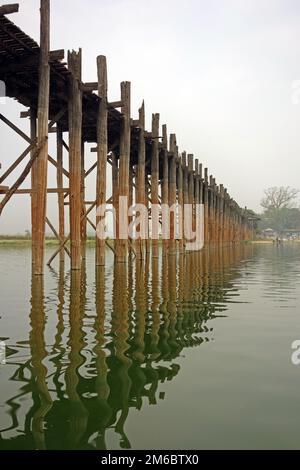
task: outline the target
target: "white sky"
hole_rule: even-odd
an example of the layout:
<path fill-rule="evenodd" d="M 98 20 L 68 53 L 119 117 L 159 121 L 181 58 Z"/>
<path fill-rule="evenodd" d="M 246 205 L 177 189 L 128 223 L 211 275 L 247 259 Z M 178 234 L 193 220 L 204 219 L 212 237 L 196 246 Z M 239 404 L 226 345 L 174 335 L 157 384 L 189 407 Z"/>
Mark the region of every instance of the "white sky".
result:
<path fill-rule="evenodd" d="M 145 98 L 148 129 L 152 112 L 161 113 L 161 124 L 168 123 L 168 132 L 176 132 L 180 149 L 194 154 L 228 190 L 240 205 L 259 210 L 264 188 L 281 185 L 299 188 L 300 159 L 300 93 L 293 96 L 292 84 L 300 78 L 300 0 L 174 0 L 51 0 L 51 50 L 83 48 L 83 81 L 96 81 L 96 55 L 103 54 L 107 56 L 109 75 L 109 99 L 114 102 L 120 98 L 119 85 L 122 80 L 132 81 L 132 113 L 134 118 L 141 103 Z M 14 196 L 13 200 L 5 210 L 0 221 L 0 233 L 21 233 L 30 228 L 29 196 Z M 9 18 L 35 39 L 39 40 L 39 0 L 19 0 L 20 12 Z M 0 133 L 2 170 L 8 167 L 27 145 L 0 122 Z M 10 100 L 0 106 L 0 112 L 16 122 L 28 132 L 28 122 L 17 118 L 21 108 Z M 56 195 L 49 197 L 49 213 L 55 222 Z M 93 199 L 94 180 L 90 178 L 87 192 Z M 52 168 L 49 173 L 49 185 L 55 187 L 55 175 Z M 88 155 L 88 162 L 92 162 L 95 154 Z"/>

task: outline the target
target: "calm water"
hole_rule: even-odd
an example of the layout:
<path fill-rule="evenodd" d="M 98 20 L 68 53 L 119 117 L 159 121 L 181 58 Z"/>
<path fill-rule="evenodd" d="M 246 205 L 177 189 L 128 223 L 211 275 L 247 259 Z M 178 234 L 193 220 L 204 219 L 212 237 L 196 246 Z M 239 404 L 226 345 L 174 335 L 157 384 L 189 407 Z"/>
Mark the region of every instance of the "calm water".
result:
<path fill-rule="evenodd" d="M 300 448 L 300 367 L 291 364 L 291 342 L 300 338 L 300 244 L 288 244 L 284 246 L 246 246 L 154 260 L 143 266 L 134 261 L 127 267 L 114 265 L 108 253 L 107 269 L 94 270 L 94 250 L 88 250 L 85 268 L 81 274 L 48 269 L 44 279 L 31 279 L 30 250 L 26 248 L 0 248 L 0 337 L 7 344 L 7 364 L 0 367 L 0 449 L 121 449 Z"/>

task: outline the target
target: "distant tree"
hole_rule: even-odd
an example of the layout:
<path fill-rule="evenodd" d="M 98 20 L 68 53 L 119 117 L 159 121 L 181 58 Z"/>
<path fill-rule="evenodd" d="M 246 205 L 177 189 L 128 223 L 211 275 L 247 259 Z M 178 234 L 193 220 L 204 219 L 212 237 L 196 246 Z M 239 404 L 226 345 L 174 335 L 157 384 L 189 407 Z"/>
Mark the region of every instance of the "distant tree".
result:
<path fill-rule="evenodd" d="M 264 211 L 261 217 L 260 228 L 262 229 L 271 228 L 280 233 L 284 230 L 292 229 L 296 229 L 300 227 L 300 209 L 292 206 L 300 190 L 288 187 L 274 187 L 265 190 L 265 196 L 261 202 L 261 206 L 263 207 Z"/>
<path fill-rule="evenodd" d="M 264 191 L 265 195 L 261 202 L 261 205 L 265 211 L 277 211 L 283 208 L 292 208 L 292 203 L 296 198 L 299 193 L 299 190 L 293 188 L 287 187 L 273 187 L 267 189 Z"/>

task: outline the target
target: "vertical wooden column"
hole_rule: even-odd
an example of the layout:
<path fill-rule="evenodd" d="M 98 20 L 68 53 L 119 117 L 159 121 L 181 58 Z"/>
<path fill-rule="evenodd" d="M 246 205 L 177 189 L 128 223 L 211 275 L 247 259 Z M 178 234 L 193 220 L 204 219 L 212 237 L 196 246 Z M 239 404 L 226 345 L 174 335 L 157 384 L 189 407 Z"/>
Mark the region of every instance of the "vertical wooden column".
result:
<path fill-rule="evenodd" d="M 42 275 L 44 268 L 45 229 L 46 219 L 47 189 L 48 149 L 48 130 L 49 108 L 50 82 L 50 68 L 49 63 L 50 41 L 50 0 L 41 0 L 41 5 L 40 12 L 41 16 L 40 33 L 40 57 L 39 80 L 38 111 L 37 110 L 38 124 L 38 145 L 42 146 L 36 162 L 36 214 L 34 218 L 34 224 L 32 232 L 35 245 L 32 253 L 35 275 Z"/>
<path fill-rule="evenodd" d="M 147 209 L 147 222 L 146 220 L 148 236 L 146 240 L 146 252 L 147 258 L 148 258 L 151 252 L 151 242 L 149 232 L 150 232 L 149 228 L 150 224 L 150 200 L 149 202 L 150 194 L 150 187 L 148 177 L 148 175 L 146 175 L 145 178 L 145 205 Z"/>
<path fill-rule="evenodd" d="M 188 172 L 187 157 L 186 152 L 183 152 L 182 155 L 183 178 L 183 194 L 184 214 L 183 216 L 184 220 L 184 224 L 185 222 L 186 212 L 186 208 L 189 203 L 189 184 L 188 177 L 189 179 Z M 184 235 L 184 244 L 186 247 L 186 239 Z"/>
<path fill-rule="evenodd" d="M 195 189 L 195 198 L 194 202 L 195 204 L 194 213 L 195 211 L 194 220 L 194 228 L 196 231 L 197 227 L 196 220 L 197 215 L 196 210 L 197 212 L 197 205 L 201 204 L 200 203 L 200 199 L 199 176 L 199 160 L 197 159 L 195 159 L 195 175 L 194 179 Z"/>
<path fill-rule="evenodd" d="M 105 216 L 106 196 L 106 173 L 107 165 L 108 143 L 108 135 L 107 128 L 108 116 L 107 95 L 108 91 L 107 74 L 107 68 L 106 57 L 101 55 L 97 59 L 98 85 L 98 90 L 99 104 L 97 124 L 97 170 L 96 193 L 97 208 L 102 207 L 101 211 L 102 217 L 100 217 L 98 212 L 97 221 L 97 227 Z M 96 235 L 96 266 L 105 266 L 105 239 Z"/>
<path fill-rule="evenodd" d="M 163 135 L 163 143 L 162 141 L 163 150 L 162 154 L 163 154 L 163 170 L 162 191 L 162 203 L 165 207 L 168 205 L 169 201 L 169 166 L 168 147 L 167 126 L 165 125 L 164 124 L 162 129 Z M 168 246 L 169 246 L 168 240 L 164 239 L 163 240 L 163 249 L 164 255 L 166 255 L 168 250 Z"/>
<path fill-rule="evenodd" d="M 151 167 L 151 200 L 152 208 L 154 204 L 155 206 L 154 212 L 151 210 L 152 215 L 151 220 L 152 218 L 152 257 L 158 258 L 158 225 L 156 228 L 154 224 L 155 218 L 155 214 L 158 214 L 159 198 L 159 141 L 158 143 L 159 135 L 159 114 L 152 114 L 152 138 Z"/>
<path fill-rule="evenodd" d="M 57 144 L 57 188 L 61 190 L 63 187 L 63 133 L 59 124 L 57 127 L 56 146 Z M 64 195 L 61 191 L 58 194 L 58 208 L 59 230 L 59 238 L 62 243 L 65 237 L 65 222 L 64 199 Z M 61 264 L 65 261 L 65 249 L 61 250 L 59 255 Z"/>
<path fill-rule="evenodd" d="M 112 200 L 114 212 L 115 212 L 114 217 L 114 237 L 115 243 L 116 245 L 116 240 L 119 232 L 118 221 L 119 221 L 118 216 L 118 204 L 119 182 L 119 178 L 118 161 L 114 152 L 112 152 Z"/>
<path fill-rule="evenodd" d="M 129 171 L 129 191 L 128 206 L 129 208 L 133 206 L 134 196 L 134 191 L 135 167 L 130 164 Z M 130 243 L 129 252 L 130 256 L 131 256 L 133 252 L 132 247 L 132 243 L 133 239 L 131 233 L 129 233 L 129 237 Z M 129 226 L 132 224 L 133 220 L 133 216 L 131 214 L 128 218 L 128 222 Z"/>
<path fill-rule="evenodd" d="M 171 133 L 170 138 L 170 150 L 169 173 L 169 204 L 170 208 L 174 209 L 176 204 L 176 135 Z M 170 217 L 170 230 L 169 253 L 173 256 L 176 252 L 176 215 L 173 210 L 171 210 Z"/>
<path fill-rule="evenodd" d="M 129 189 L 129 174 L 130 156 L 131 134 L 131 120 L 130 116 L 131 112 L 131 86 L 130 82 L 121 82 L 121 99 L 122 105 L 121 112 L 123 116 L 120 140 L 120 154 L 119 177 L 119 196 L 127 199 L 127 207 L 128 209 Z M 116 261 L 123 263 L 127 262 L 128 246 L 128 238 L 124 239 L 116 239 Z M 121 224 L 125 224 L 128 219 L 127 214 L 124 213 L 125 208 L 120 208 Z M 122 232 L 127 228 L 123 226 L 119 228 Z"/>
<path fill-rule="evenodd" d="M 137 181 L 137 185 L 136 200 L 137 204 L 145 205 L 145 151 L 145 107 L 144 100 L 141 107 L 139 110 L 139 131 L 138 154 Z M 142 238 L 138 238 L 136 242 L 136 253 L 137 259 L 141 260 L 144 259 L 145 249 L 145 242 Z M 141 230 L 141 227 L 138 229 Z"/>
<path fill-rule="evenodd" d="M 219 243 L 222 244 L 223 244 L 224 240 L 224 187 L 221 183 L 220 185 L 219 197 L 220 201 L 219 220 Z"/>
<path fill-rule="evenodd" d="M 32 261 L 34 265 L 34 258 L 36 251 L 36 232 L 35 228 L 36 224 L 35 219 L 36 218 L 37 206 L 36 181 L 37 161 L 35 161 L 32 166 L 31 171 L 31 187 L 32 191 L 31 198 L 31 215 L 32 235 L 31 233 L 32 241 Z M 35 140 L 37 137 L 37 114 L 35 108 L 31 107 L 30 112 L 30 134 L 31 140 Z M 33 156 L 35 149 L 31 150 L 31 157 Z"/>
<path fill-rule="evenodd" d="M 82 103 L 81 80 L 81 76 L 82 58 L 80 49 L 78 53 L 69 51 L 68 56 L 68 66 L 70 74 L 69 99 L 69 146 L 70 200 L 70 232 L 71 254 L 71 270 L 79 270 L 81 266 L 81 169 L 82 123 Z"/>
<path fill-rule="evenodd" d="M 204 218 L 205 228 L 204 226 L 205 234 L 205 244 L 208 245 L 209 243 L 209 209 L 208 202 L 209 204 L 208 191 L 208 168 L 204 168 L 204 186 L 203 190 L 204 192 L 203 196 L 204 200 Z"/>
<path fill-rule="evenodd" d="M 81 251 L 82 259 L 86 259 L 86 252 L 87 232 L 87 220 L 84 216 L 86 212 L 85 199 L 85 149 L 84 140 L 82 140 L 81 153 Z"/>
<path fill-rule="evenodd" d="M 183 184 L 183 171 L 182 160 L 180 157 L 178 160 L 178 196 L 179 216 L 180 214 L 179 223 L 180 232 L 179 235 L 180 235 L 179 244 L 180 252 L 183 253 L 184 251 L 185 244 L 184 233 L 184 205 Z"/>
<path fill-rule="evenodd" d="M 193 154 L 189 154 L 188 157 L 188 202 L 192 209 L 191 214 L 192 218 L 191 223 L 192 224 L 191 229 L 194 230 L 195 226 L 195 204 L 194 206 L 195 200 L 195 191 L 194 170 L 194 158 Z"/>

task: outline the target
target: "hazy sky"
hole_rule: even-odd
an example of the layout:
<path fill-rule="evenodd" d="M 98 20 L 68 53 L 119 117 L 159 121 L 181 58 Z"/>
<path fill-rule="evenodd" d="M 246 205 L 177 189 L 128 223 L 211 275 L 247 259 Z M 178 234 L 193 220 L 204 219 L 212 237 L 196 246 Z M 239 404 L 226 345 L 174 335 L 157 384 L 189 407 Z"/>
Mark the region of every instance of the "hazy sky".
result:
<path fill-rule="evenodd" d="M 161 123 L 168 123 L 168 132 L 176 132 L 180 149 L 193 153 L 230 192 L 240 205 L 259 210 L 264 187 L 287 185 L 300 188 L 300 95 L 291 88 L 300 84 L 300 0 L 159 0 L 51 0 L 51 50 L 83 48 L 83 81 L 96 81 L 96 55 L 103 54 L 107 56 L 109 77 L 109 100 L 114 101 L 120 98 L 120 81 L 127 80 L 132 82 L 132 115 L 137 118 L 137 110 L 144 98 L 146 105 L 148 129 L 152 112 L 161 113 Z M 30 225 L 29 198 L 17 195 L 6 209 L 0 221 L 0 233 L 24 232 Z M 39 40 L 39 0 L 19 0 L 20 12 L 9 17 L 35 39 Z M 6 169 L 27 145 L 0 122 L 1 155 L 2 170 Z M 17 119 L 21 108 L 10 100 L 4 105 L 0 105 L 0 111 L 28 131 L 29 122 Z M 49 212 L 54 221 L 56 196 L 49 196 Z M 52 169 L 49 174 L 49 185 L 55 187 L 55 175 Z M 94 179 L 89 181 L 88 194 L 94 195 Z M 88 155 L 88 161 L 92 162 L 96 154 Z"/>

